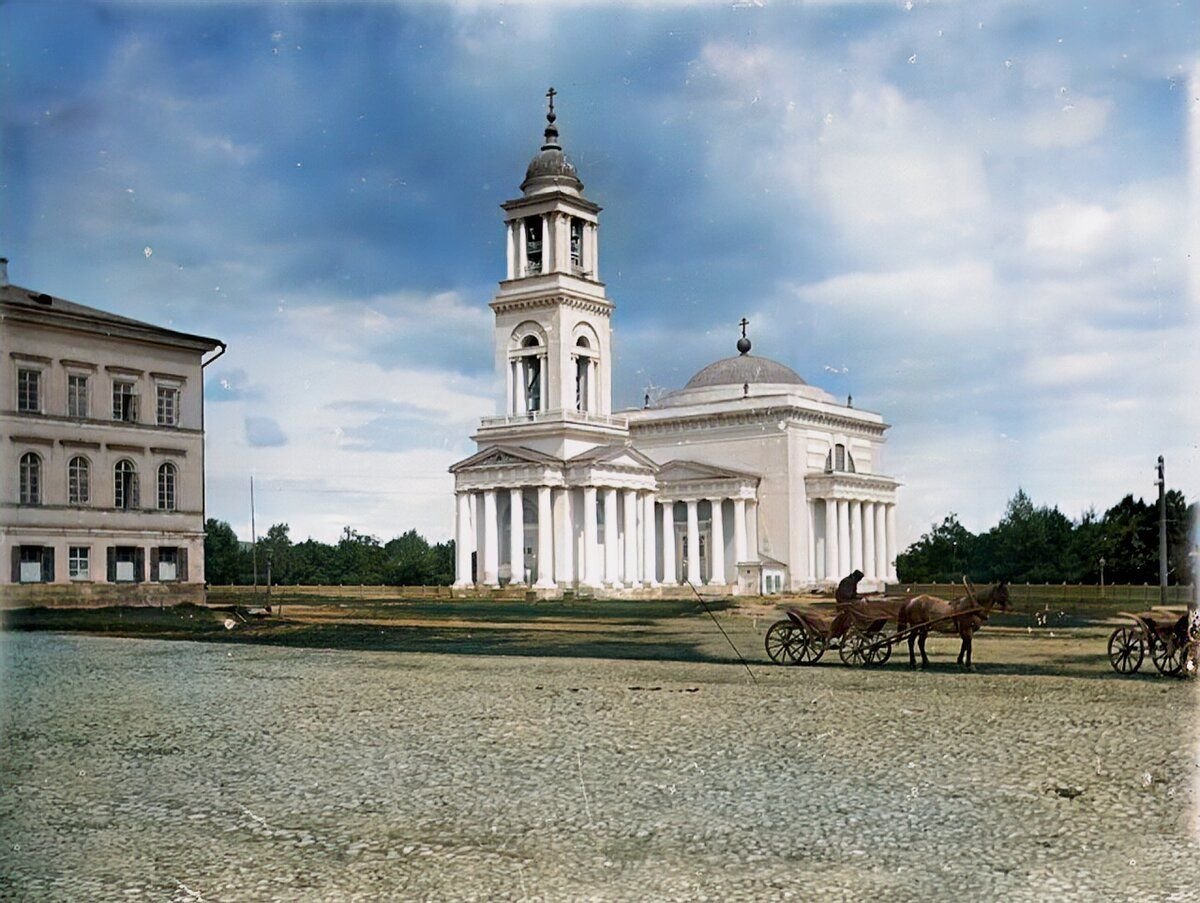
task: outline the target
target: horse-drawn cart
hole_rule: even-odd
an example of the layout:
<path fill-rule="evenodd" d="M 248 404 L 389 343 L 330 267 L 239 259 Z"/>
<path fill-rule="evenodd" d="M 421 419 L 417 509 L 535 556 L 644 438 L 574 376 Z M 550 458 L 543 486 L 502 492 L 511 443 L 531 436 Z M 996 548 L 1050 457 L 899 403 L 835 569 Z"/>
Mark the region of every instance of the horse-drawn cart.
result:
<path fill-rule="evenodd" d="M 840 625 L 835 612 L 817 609 L 787 609 L 786 619 L 775 622 L 768 629 L 765 641 L 767 654 L 775 664 L 796 665 L 814 665 L 828 649 L 836 649 L 844 663 L 869 667 L 882 665 L 891 657 L 893 639 L 883 631 L 887 623 L 896 618 L 900 601 L 893 602 L 859 602 L 849 609 L 849 620 Z"/>
<path fill-rule="evenodd" d="M 908 641 L 910 666 L 915 668 L 914 642 L 920 642 L 922 667 L 926 667 L 925 638 L 931 630 L 959 635 L 962 641 L 958 663 L 970 671 L 972 638 L 994 607 L 1005 612 L 1008 608 L 1007 580 L 979 594 L 964 581 L 968 593 L 952 602 L 924 594 L 909 599 L 860 597 L 853 602 L 839 605 L 837 612 L 815 607 L 785 610 L 787 617 L 770 625 L 765 636 L 766 652 L 773 663 L 787 665 L 811 665 L 820 660 L 827 649 L 837 649 L 844 664 L 872 667 L 884 665 L 891 658 L 893 646 L 903 641 Z M 897 623 L 894 632 L 886 629 L 889 621 Z"/>
<path fill-rule="evenodd" d="M 1189 634 L 1187 609 L 1156 607 L 1147 611 L 1135 613 L 1119 612 L 1120 616 L 1129 619 L 1132 623 L 1119 626 L 1113 630 L 1108 642 L 1108 657 L 1113 669 L 1122 674 L 1133 674 L 1139 670 L 1147 653 L 1157 670 L 1164 675 L 1172 677 L 1181 673 L 1189 656 L 1190 647 L 1198 641 Z"/>

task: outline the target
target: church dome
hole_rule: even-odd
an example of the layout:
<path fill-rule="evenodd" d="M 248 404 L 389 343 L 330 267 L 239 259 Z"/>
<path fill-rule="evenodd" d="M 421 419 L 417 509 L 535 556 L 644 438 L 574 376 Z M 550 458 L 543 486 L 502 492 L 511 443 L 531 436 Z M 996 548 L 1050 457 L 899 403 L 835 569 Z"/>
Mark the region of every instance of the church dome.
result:
<path fill-rule="evenodd" d="M 555 124 L 556 118 L 553 108 L 553 97 L 555 93 L 552 88 L 548 95 L 550 99 L 550 107 L 547 117 L 547 126 L 544 133 L 544 143 L 529 164 L 524 181 L 520 184 L 520 190 L 527 196 L 549 190 L 564 190 L 574 193 L 581 193 L 584 187 L 573 164 L 568 161 L 559 142 L 559 133 Z"/>
<path fill-rule="evenodd" d="M 685 386 L 685 391 L 689 390 L 728 385 L 742 386 L 746 384 L 776 384 L 807 385 L 806 381 L 787 366 L 773 360 L 744 353 L 714 362 L 696 373 Z"/>

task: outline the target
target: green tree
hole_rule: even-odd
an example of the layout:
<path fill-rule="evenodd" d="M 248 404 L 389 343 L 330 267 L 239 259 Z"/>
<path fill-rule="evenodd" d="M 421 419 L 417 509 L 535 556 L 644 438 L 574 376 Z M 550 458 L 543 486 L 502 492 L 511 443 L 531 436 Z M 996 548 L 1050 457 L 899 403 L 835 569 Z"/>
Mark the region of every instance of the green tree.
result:
<path fill-rule="evenodd" d="M 931 529 L 905 551 L 897 555 L 897 570 L 900 580 L 910 582 L 957 582 L 975 556 L 976 537 L 959 522 L 956 514 L 952 512 L 943 521 L 941 525 L 931 525 Z"/>
<path fill-rule="evenodd" d="M 231 526 L 226 522 L 210 518 L 206 522 L 206 530 L 204 544 L 206 581 L 215 585 L 228 585 L 236 582 L 239 568 L 239 545 L 237 537 Z"/>

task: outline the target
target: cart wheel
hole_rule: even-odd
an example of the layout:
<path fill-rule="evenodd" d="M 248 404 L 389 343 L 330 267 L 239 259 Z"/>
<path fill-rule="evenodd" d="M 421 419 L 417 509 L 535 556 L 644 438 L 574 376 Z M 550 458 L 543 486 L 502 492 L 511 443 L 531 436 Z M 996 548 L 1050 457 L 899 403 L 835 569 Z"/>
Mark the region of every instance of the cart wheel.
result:
<path fill-rule="evenodd" d="M 1122 674 L 1132 674 L 1138 671 L 1143 661 L 1145 653 L 1145 647 L 1140 630 L 1134 627 L 1123 626 L 1114 630 L 1108 641 L 1108 656 L 1113 669 Z"/>
<path fill-rule="evenodd" d="M 782 620 L 774 623 L 769 627 L 765 639 L 765 646 L 767 654 L 772 662 L 783 665 L 794 664 L 794 658 L 789 652 L 794 642 L 793 635 L 797 627 L 789 620 Z"/>
<path fill-rule="evenodd" d="M 807 635 L 808 641 L 806 649 L 808 657 L 798 662 L 798 664 L 809 665 L 815 664 L 823 655 L 827 647 L 826 640 L 821 636 L 810 631 Z"/>
<path fill-rule="evenodd" d="M 1184 665 L 1186 650 L 1186 645 L 1178 642 L 1175 637 L 1171 636 L 1164 641 L 1160 640 L 1154 644 L 1151 650 L 1151 658 L 1159 672 L 1166 676 L 1174 676 L 1179 674 Z"/>
<path fill-rule="evenodd" d="M 874 634 L 871 638 L 872 646 L 866 648 L 864 665 L 870 667 L 879 667 L 889 662 L 892 652 L 892 644 L 890 640 Z"/>
<path fill-rule="evenodd" d="M 862 633 L 856 630 L 852 630 L 845 635 L 839 649 L 839 655 L 844 664 L 857 666 L 865 664 L 868 647 L 868 641 Z"/>

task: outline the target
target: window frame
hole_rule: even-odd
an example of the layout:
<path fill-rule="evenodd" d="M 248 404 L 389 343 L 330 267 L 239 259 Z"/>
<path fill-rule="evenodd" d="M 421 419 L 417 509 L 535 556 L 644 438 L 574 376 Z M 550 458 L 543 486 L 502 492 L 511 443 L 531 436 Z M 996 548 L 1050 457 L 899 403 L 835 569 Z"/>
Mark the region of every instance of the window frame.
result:
<path fill-rule="evenodd" d="M 71 581 L 91 582 L 90 564 L 91 558 L 91 546 L 68 546 L 68 576 Z"/>
<path fill-rule="evenodd" d="M 181 387 L 175 383 L 159 382 L 155 384 L 155 408 L 156 426 L 178 427 L 180 423 L 180 409 Z M 164 420 L 164 410 L 169 410 L 170 418 Z M 170 398 L 170 406 L 164 406 L 164 398 Z"/>
<path fill-rule="evenodd" d="M 43 413 L 42 405 L 43 395 L 42 387 L 45 374 L 43 368 L 23 363 L 17 366 L 16 393 L 16 413 L 39 414 Z M 29 381 L 32 381 L 32 405 L 29 396 Z"/>
<path fill-rule="evenodd" d="M 138 510 L 140 506 L 140 500 L 139 477 L 136 463 L 126 457 L 116 461 L 113 467 L 114 481 L 114 507 L 120 510 Z M 121 479 L 121 474 L 128 474 L 130 478 L 126 481 Z M 122 465 L 129 465 L 123 469 Z"/>
<path fill-rule="evenodd" d="M 90 413 L 90 403 L 91 399 L 90 386 L 90 374 L 67 371 L 67 416 L 74 418 L 88 418 Z M 82 391 L 76 391 L 80 386 Z"/>
<path fill-rule="evenodd" d="M 174 512 L 178 510 L 178 467 L 171 461 L 161 463 L 157 470 L 157 510 Z"/>
<path fill-rule="evenodd" d="M 68 461 L 67 470 L 68 505 L 85 506 L 91 503 L 90 483 L 91 461 L 85 456 L 81 455 L 75 455 Z"/>
<path fill-rule="evenodd" d="M 112 380 L 112 421 L 122 423 L 139 423 L 139 406 L 138 383 L 136 379 L 115 377 Z M 127 407 L 122 401 L 126 398 L 130 399 Z M 127 388 L 129 393 L 120 391 Z"/>
<path fill-rule="evenodd" d="M 19 476 L 19 485 L 18 500 L 20 505 L 39 506 L 43 504 L 43 488 L 42 471 L 44 462 L 41 455 L 34 451 L 26 451 L 20 456 L 18 464 Z"/>

